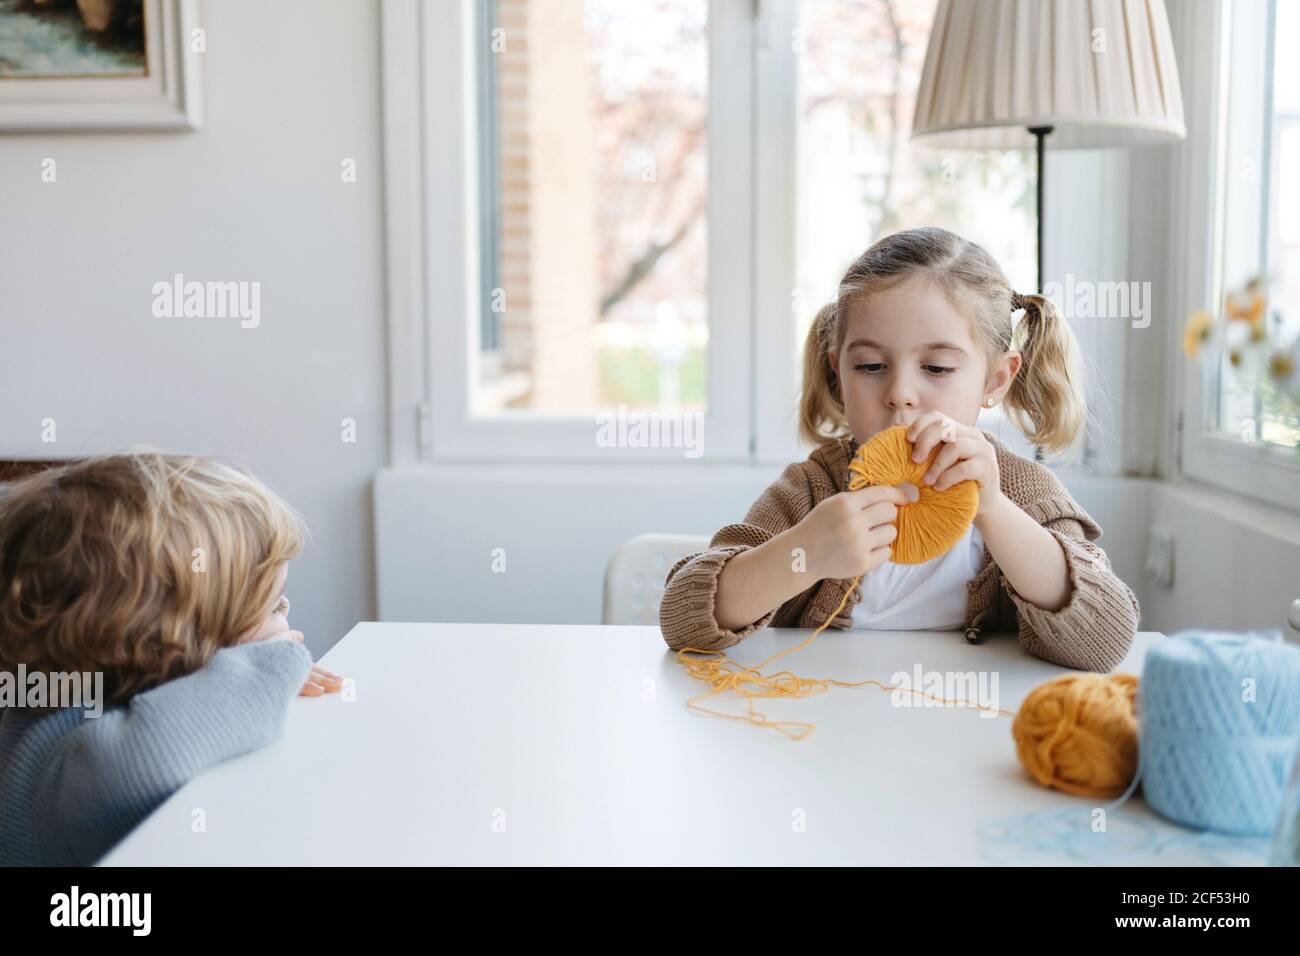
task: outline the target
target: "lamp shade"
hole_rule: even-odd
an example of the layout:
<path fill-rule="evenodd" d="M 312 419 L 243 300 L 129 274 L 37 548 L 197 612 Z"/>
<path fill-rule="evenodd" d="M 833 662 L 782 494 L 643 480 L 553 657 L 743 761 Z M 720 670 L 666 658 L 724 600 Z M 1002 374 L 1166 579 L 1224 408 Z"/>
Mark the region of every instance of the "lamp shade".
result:
<path fill-rule="evenodd" d="M 1181 91 L 1164 0 L 939 0 L 918 91 L 911 135 L 920 145 L 961 149 L 1031 149 L 1036 143 L 1028 127 L 1054 127 L 1047 141 L 1053 150 L 1150 145 L 1175 141 L 1185 137 Z"/>

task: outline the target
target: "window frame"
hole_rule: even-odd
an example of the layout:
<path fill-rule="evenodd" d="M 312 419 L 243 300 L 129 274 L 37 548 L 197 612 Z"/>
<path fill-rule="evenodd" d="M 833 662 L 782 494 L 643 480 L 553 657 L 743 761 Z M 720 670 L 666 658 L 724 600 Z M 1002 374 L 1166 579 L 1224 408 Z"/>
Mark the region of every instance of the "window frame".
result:
<path fill-rule="evenodd" d="M 754 389 L 752 404 L 753 455 L 755 463 L 782 464 L 806 458 L 809 450 L 798 439 L 801 342 L 796 341 L 792 295 L 797 285 L 797 195 L 798 62 L 793 44 L 787 40 L 799 25 L 801 2 L 782 0 L 755 0 L 754 138 L 755 170 L 753 253 L 755 261 L 753 363 L 760 386 Z"/>
<path fill-rule="evenodd" d="M 1254 4 L 1229 1 L 1223 4 L 1184 4 L 1179 7 L 1186 20 L 1180 31 L 1179 61 L 1205 64 L 1205 69 L 1183 72 L 1194 84 L 1188 103 L 1207 102 L 1210 108 L 1188 118 L 1188 134 L 1173 180 L 1174 233 L 1182 248 L 1175 261 L 1174 286 L 1180 319 L 1201 308 L 1219 309 L 1227 286 L 1236 282 L 1225 274 L 1230 267 L 1237 277 L 1253 261 L 1255 273 L 1266 263 L 1272 156 L 1267 151 L 1271 117 L 1275 0 Z M 1168 347 L 1181 364 L 1178 424 L 1179 440 L 1173 469 L 1179 476 L 1256 498 L 1287 510 L 1300 510 L 1300 465 L 1294 451 L 1263 442 L 1248 443 L 1206 429 L 1218 415 L 1220 364 L 1207 371 L 1202 361 L 1186 361 L 1181 352 L 1182 322 L 1173 322 Z M 1227 172 L 1243 155 L 1259 157 L 1258 207 L 1227 212 Z M 1250 117 L 1233 112 L 1233 107 L 1262 103 Z M 1270 52 L 1265 58 L 1250 57 L 1263 41 Z M 1244 139 L 1238 132 L 1244 125 L 1249 133 Z M 1234 251 L 1230 259 L 1226 254 L 1230 241 Z M 1241 150 L 1243 140 L 1251 144 L 1250 150 Z"/>
<path fill-rule="evenodd" d="M 473 0 L 384 0 L 382 17 L 386 232 L 389 261 L 390 444 L 393 463 L 505 460 L 635 462 L 684 460 L 683 448 L 598 447 L 598 416 L 618 408 L 594 408 L 589 416 L 562 416 L 523 411 L 476 418 L 471 413 L 471 389 L 481 357 L 474 329 L 480 326 L 481 229 L 477 78 L 478 17 Z M 710 10 L 709 103 L 727 103 L 726 111 L 710 107 L 708 122 L 708 230 L 709 286 L 708 404 L 703 419 L 703 457 L 708 463 L 749 461 L 752 449 L 753 137 L 753 0 L 712 0 Z M 457 149 L 438 149 L 441 143 L 459 144 Z M 655 412 L 650 419 L 674 416 Z"/>

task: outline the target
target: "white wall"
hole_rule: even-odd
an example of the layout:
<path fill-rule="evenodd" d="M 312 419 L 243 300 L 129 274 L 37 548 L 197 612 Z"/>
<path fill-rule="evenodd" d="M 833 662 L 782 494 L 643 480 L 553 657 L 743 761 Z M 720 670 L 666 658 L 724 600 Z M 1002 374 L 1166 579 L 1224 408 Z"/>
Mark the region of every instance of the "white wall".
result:
<path fill-rule="evenodd" d="M 320 654 L 359 620 L 374 616 L 370 480 L 385 461 L 384 343 L 378 5 L 370 0 L 223 0 L 203 4 L 201 22 L 209 34 L 203 81 L 205 122 L 199 132 L 158 134 L 0 135 L 0 458 L 71 457 L 143 443 L 234 458 L 272 485 L 307 516 L 313 539 L 291 570 L 292 621 Z M 179 271 L 191 279 L 261 282 L 261 326 L 240 330 L 237 320 L 153 318 L 151 285 Z M 357 160 L 358 183 L 343 184 L 339 165 L 345 156 Z M 42 444 L 40 422 L 56 419 L 58 443 Z M 340 441 L 340 421 L 357 420 L 357 443 Z M 56 159 L 57 183 L 41 183 L 41 160 Z"/>
<path fill-rule="evenodd" d="M 538 465 L 503 468 L 470 465 L 406 467 L 384 470 L 376 484 L 376 530 L 379 546 L 379 611 L 382 620 L 596 624 L 601 620 L 603 570 L 618 545 L 632 536 L 652 532 L 711 535 L 725 524 L 742 521 L 747 509 L 784 466 L 726 466 L 703 464 L 612 466 L 602 469 Z M 1143 569 L 1151 481 L 1140 479 L 1102 478 L 1064 469 L 1059 474 L 1073 495 L 1103 529 L 1101 541 L 1118 573 L 1143 601 L 1147 584 Z M 493 551 L 499 547 L 506 554 L 505 574 L 493 570 Z M 1142 629 L 1160 630 L 1160 620 L 1148 620 L 1144 602 Z"/>
<path fill-rule="evenodd" d="M 780 468 L 700 465 L 592 469 L 528 466 L 505 469 L 471 466 L 406 467 L 384 470 L 376 483 L 376 530 L 379 543 L 379 609 L 382 620 L 595 624 L 600 623 L 603 571 L 615 548 L 628 537 L 649 532 L 712 535 L 721 525 L 739 520 L 764 487 L 779 474 Z M 1291 601 L 1300 596 L 1300 517 L 1195 485 L 1154 479 L 1094 476 L 1079 469 L 1060 469 L 1057 476 L 1104 531 L 1100 541 L 1119 577 L 1132 587 L 1141 604 L 1141 629 L 1169 634 L 1187 628 L 1236 630 L 1281 629 L 1289 641 L 1298 638 L 1286 622 Z M 1173 586 L 1164 587 L 1145 570 L 1149 528 L 1173 536 Z M 505 573 L 494 573 L 491 554 L 496 547 L 506 551 Z M 549 522 L 545 515 L 566 516 Z"/>
<path fill-rule="evenodd" d="M 1187 482 L 1155 482 L 1149 515 L 1152 528 L 1173 537 L 1173 587 L 1149 586 L 1145 608 L 1162 622 L 1162 629 L 1203 628 L 1228 630 L 1281 629 L 1288 640 L 1298 640 L 1287 621 L 1290 603 L 1300 597 L 1300 516 L 1239 496 Z"/>
<path fill-rule="evenodd" d="M 381 620 L 600 624 L 604 568 L 619 543 L 645 532 L 667 532 L 710 536 L 725 523 L 742 520 L 748 507 L 783 468 L 699 464 L 585 467 L 550 465 L 502 467 L 465 465 L 400 467 L 383 471 L 375 484 L 378 551 L 379 611 Z M 504 549 L 505 573 L 493 570 L 494 549 Z"/>

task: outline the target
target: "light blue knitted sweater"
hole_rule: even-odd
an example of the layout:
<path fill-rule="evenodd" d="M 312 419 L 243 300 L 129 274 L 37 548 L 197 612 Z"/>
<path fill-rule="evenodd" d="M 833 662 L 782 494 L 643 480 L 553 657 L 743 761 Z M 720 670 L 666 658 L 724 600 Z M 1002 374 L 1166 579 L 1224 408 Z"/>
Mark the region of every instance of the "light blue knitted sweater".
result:
<path fill-rule="evenodd" d="M 20 709 L 0 710 L 0 865 L 88 865 L 95 862 L 173 793 L 205 769 L 227 759 L 260 748 L 280 735 L 289 702 L 302 686 L 311 668 L 311 653 L 299 642 L 281 639 L 223 648 L 200 670 L 138 694 L 96 718 L 86 718 L 81 708 L 66 708 L 41 717 Z"/>

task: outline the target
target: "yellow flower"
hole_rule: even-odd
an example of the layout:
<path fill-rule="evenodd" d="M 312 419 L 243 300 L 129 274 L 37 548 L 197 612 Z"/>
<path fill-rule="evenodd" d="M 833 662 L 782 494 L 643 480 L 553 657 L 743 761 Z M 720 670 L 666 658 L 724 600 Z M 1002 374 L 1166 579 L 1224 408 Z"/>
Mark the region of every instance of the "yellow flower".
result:
<path fill-rule="evenodd" d="M 1189 358 L 1196 358 L 1201 348 L 1209 339 L 1213 329 L 1213 320 L 1206 310 L 1199 310 L 1190 316 L 1185 327 L 1184 344 L 1184 350 Z"/>
<path fill-rule="evenodd" d="M 1274 382 L 1285 392 L 1291 395 L 1296 401 L 1300 402 L 1300 339 L 1298 339 L 1288 348 L 1279 347 L 1270 354 L 1267 365 L 1268 373 Z"/>
<path fill-rule="evenodd" d="M 1288 378 L 1296 370 L 1294 361 L 1289 353 L 1279 349 L 1271 354 L 1268 363 L 1269 374 L 1276 380 L 1280 381 Z"/>
<path fill-rule="evenodd" d="M 1263 329 L 1263 320 L 1266 309 L 1266 300 L 1263 294 L 1258 290 L 1256 282 L 1252 281 L 1247 287 L 1243 296 L 1235 293 L 1227 296 L 1225 305 L 1229 321 L 1242 321 L 1247 323 L 1253 328 Z"/>

